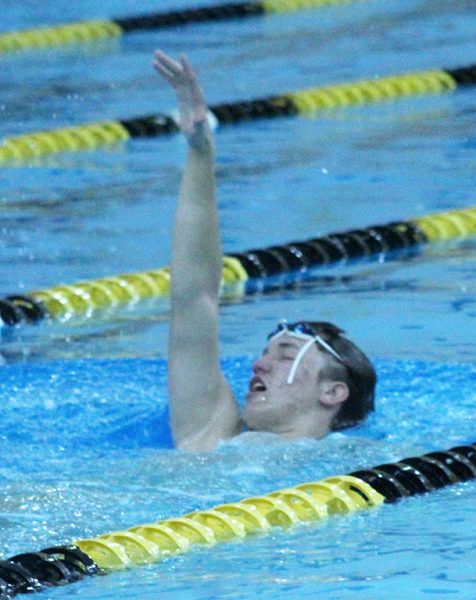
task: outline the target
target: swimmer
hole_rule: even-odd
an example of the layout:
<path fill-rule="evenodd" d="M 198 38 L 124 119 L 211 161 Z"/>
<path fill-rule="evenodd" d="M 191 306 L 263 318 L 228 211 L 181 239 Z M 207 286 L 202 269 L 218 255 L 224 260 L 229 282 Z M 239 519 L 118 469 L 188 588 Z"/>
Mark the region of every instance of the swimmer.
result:
<path fill-rule="evenodd" d="M 254 363 L 243 412 L 240 417 L 235 396 L 220 367 L 219 340 L 219 290 L 222 268 L 222 257 L 215 187 L 215 149 L 204 95 L 193 69 L 184 55 L 177 61 L 157 49 L 154 62 L 155 69 L 174 89 L 178 103 L 180 127 L 188 142 L 188 153 L 181 183 L 173 233 L 172 254 L 171 308 L 168 367 L 171 426 L 176 448 L 198 451 L 214 449 L 221 441 L 237 435 L 245 430 L 270 432 L 291 440 L 307 437 L 322 438 L 330 432 L 352 426 L 362 421 L 374 407 L 376 373 L 367 357 L 335 325 L 325 322 L 280 323 L 270 335 L 263 353 Z"/>

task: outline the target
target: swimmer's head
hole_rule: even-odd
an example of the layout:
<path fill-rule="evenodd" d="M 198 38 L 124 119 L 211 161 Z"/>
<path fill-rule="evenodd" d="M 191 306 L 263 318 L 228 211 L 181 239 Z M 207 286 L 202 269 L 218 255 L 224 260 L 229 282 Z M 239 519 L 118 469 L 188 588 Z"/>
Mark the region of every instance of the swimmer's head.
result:
<path fill-rule="evenodd" d="M 347 400 L 343 403 L 333 420 L 331 429 L 334 431 L 354 426 L 364 420 L 370 412 L 374 411 L 375 390 L 377 379 L 376 371 L 367 356 L 351 341 L 344 334 L 343 330 L 328 322 L 299 322 L 288 325 L 283 324 L 293 330 L 306 332 L 310 336 L 314 336 L 314 340 L 322 352 L 327 353 L 329 357 L 319 375 L 319 380 L 343 380 L 348 387 L 349 393 Z"/>
<path fill-rule="evenodd" d="M 283 322 L 268 337 L 268 344 L 262 356 L 254 364 L 244 415 L 245 423 L 252 429 L 261 429 L 286 434 L 286 426 L 290 425 L 290 432 L 313 437 L 321 437 L 330 431 L 350 427 L 362 421 L 373 408 L 376 377 L 375 371 L 365 354 L 343 335 L 343 331 L 331 323 L 321 322 L 298 322 L 290 324 Z"/>

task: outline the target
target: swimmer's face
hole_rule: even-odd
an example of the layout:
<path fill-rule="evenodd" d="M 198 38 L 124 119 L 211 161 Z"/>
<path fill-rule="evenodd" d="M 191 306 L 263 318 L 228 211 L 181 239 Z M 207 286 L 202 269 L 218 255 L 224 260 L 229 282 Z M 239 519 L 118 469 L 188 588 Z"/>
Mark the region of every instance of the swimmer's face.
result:
<path fill-rule="evenodd" d="M 287 383 L 291 369 L 298 352 L 307 341 L 285 334 L 270 339 L 262 355 L 253 363 L 253 375 L 250 381 L 243 416 L 244 423 L 252 430 L 268 431 L 286 435 L 296 430 L 296 424 L 305 423 L 306 415 L 310 419 L 318 419 L 320 407 L 319 399 L 322 385 L 319 381 L 319 374 L 328 359 L 314 344 L 306 351 L 299 364 L 292 383 Z"/>

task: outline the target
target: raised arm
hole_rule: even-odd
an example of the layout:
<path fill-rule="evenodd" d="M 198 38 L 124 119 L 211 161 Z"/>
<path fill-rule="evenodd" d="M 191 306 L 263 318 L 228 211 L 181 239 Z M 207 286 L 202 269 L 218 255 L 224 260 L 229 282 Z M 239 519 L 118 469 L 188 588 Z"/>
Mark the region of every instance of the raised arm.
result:
<path fill-rule="evenodd" d="M 207 119 L 207 109 L 202 90 L 190 65 L 183 55 L 178 63 L 159 50 L 155 52 L 154 67 L 175 90 L 178 102 L 181 128 L 188 142 L 188 154 L 182 178 L 174 224 L 172 254 L 171 313 L 169 344 L 169 392 L 172 430 L 176 447 L 201 451 L 214 448 L 220 440 L 233 436 L 238 432 L 239 423 L 236 404 L 233 394 L 220 368 L 218 319 L 219 321 L 219 289 L 222 267 L 222 254 L 215 194 L 214 145 Z"/>

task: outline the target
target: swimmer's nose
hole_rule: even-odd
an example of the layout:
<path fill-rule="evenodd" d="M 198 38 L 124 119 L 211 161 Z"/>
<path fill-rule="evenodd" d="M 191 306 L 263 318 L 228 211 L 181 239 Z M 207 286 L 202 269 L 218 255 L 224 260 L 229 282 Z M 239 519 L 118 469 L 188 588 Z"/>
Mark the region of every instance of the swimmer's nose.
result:
<path fill-rule="evenodd" d="M 261 373 L 265 373 L 270 372 L 271 368 L 271 364 L 269 360 L 264 356 L 262 356 L 257 359 L 253 362 L 252 369 L 253 373 L 257 374 L 261 372 Z"/>

